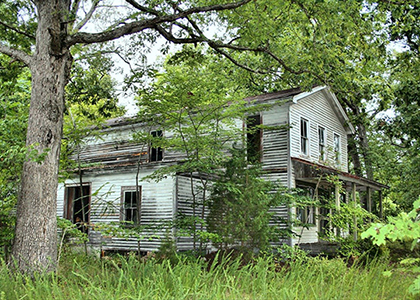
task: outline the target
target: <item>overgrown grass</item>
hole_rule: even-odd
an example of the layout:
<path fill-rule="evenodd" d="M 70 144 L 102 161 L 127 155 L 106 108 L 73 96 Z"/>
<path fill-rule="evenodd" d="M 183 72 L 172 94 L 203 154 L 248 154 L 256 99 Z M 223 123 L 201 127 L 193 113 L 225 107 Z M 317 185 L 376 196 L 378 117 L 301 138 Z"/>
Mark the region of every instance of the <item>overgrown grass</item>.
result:
<path fill-rule="evenodd" d="M 391 267 L 385 262 L 372 261 L 363 267 L 347 267 L 343 261 L 337 259 L 331 260 L 317 258 L 293 263 L 287 267 L 279 268 L 271 258 L 259 258 L 252 264 L 241 266 L 241 260 L 225 261 L 208 269 L 203 261 L 182 259 L 176 264 L 172 264 L 168 261 L 158 262 L 154 260 L 140 262 L 133 258 L 108 261 L 98 260 L 88 256 L 66 256 L 61 263 L 58 274 L 39 277 L 32 280 L 19 275 L 12 275 L 3 261 L 0 262 L 0 299 L 155 299 L 341 299 L 414 299 L 407 291 L 413 277 L 400 271 L 389 273 Z"/>

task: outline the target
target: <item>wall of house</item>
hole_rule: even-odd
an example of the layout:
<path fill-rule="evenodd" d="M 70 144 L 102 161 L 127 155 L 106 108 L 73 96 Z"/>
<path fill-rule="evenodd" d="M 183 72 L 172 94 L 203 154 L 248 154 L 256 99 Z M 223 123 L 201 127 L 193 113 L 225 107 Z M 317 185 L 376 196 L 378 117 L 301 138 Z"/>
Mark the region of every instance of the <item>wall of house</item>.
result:
<path fill-rule="evenodd" d="M 193 178 L 187 175 L 178 175 L 176 179 L 176 189 L 177 193 L 176 198 L 176 216 L 186 216 L 191 217 L 195 215 L 197 218 L 205 220 L 208 214 L 206 207 L 203 211 L 203 200 L 207 198 L 210 194 L 209 187 L 210 189 L 211 182 L 207 180 L 198 178 L 197 177 Z M 194 240 L 193 235 L 187 234 L 186 228 L 180 228 L 176 233 L 176 241 L 177 249 L 181 251 L 190 250 L 194 249 Z M 215 249 L 210 244 L 204 245 L 203 243 L 202 248 L 206 251 L 211 251 Z M 205 227 L 201 227 L 201 225 L 197 223 L 197 231 L 205 230 Z M 199 249 L 200 242 L 196 238 L 196 249 Z M 195 205 L 194 202 L 194 197 L 195 199 Z"/>
<path fill-rule="evenodd" d="M 119 222 L 122 218 L 121 191 L 122 187 L 135 186 L 135 170 L 122 172 L 104 172 L 97 174 L 90 172 L 83 176 L 83 182 L 91 184 L 91 194 L 90 223 L 94 225 L 100 223 Z M 174 177 L 169 176 L 158 182 L 140 181 L 142 205 L 142 215 L 141 224 L 147 226 L 154 226 L 166 221 L 173 221 L 175 205 L 175 181 Z M 111 238 L 103 235 L 101 242 L 105 244 L 100 247 L 105 250 L 137 250 L 137 238 Z M 161 243 L 159 237 L 165 237 L 167 231 L 163 228 L 149 230 L 144 239 L 140 243 L 142 251 L 156 251 Z M 65 186 L 77 185 L 77 179 L 74 180 L 66 180 L 66 182 L 59 185 L 57 198 L 58 202 L 57 213 L 58 216 L 63 216 L 64 212 L 65 198 Z M 148 170 L 141 173 L 143 177 L 151 174 L 153 170 Z"/>
<path fill-rule="evenodd" d="M 267 111 L 262 111 L 262 121 L 264 126 L 271 126 L 277 129 L 264 129 L 263 131 L 262 146 L 263 144 L 262 166 L 264 170 L 279 172 L 283 172 L 287 171 L 288 161 L 288 131 L 287 127 L 288 123 L 288 104 L 280 106 L 278 105 Z"/>
<path fill-rule="evenodd" d="M 342 124 L 330 104 L 321 91 L 318 91 L 290 105 L 290 122 L 291 126 L 290 133 L 291 156 L 301 158 L 316 163 L 333 167 L 348 172 L 347 157 L 347 134 Z M 300 125 L 300 119 L 303 117 L 309 121 L 309 155 L 305 155 L 301 154 Z M 324 162 L 319 160 L 318 126 L 323 126 L 326 130 L 326 152 L 327 160 Z M 333 139 L 334 133 L 339 134 L 341 141 L 341 162 L 338 167 L 334 161 L 335 157 L 333 149 Z"/>
<path fill-rule="evenodd" d="M 312 94 L 290 105 L 290 125 L 291 123 L 290 135 L 291 157 L 295 157 L 307 160 L 311 162 L 335 168 L 346 172 L 348 171 L 347 156 L 347 134 L 345 129 L 329 102 L 321 91 Z M 315 225 L 308 228 L 298 227 L 293 227 L 293 231 L 297 233 L 301 237 L 295 237 L 291 240 L 292 245 L 303 243 L 311 243 L 318 242 L 318 235 L 319 221 L 317 220 Z M 300 120 L 302 117 L 309 121 L 309 155 L 306 156 L 301 153 L 301 143 Z M 320 125 L 326 129 L 326 161 L 320 161 L 318 128 Z M 341 144 L 341 154 L 340 165 L 336 165 L 333 147 L 334 132 L 340 136 Z M 291 176 L 291 187 L 295 189 L 295 175 L 292 169 Z M 291 214 L 296 214 L 296 209 L 292 208 Z"/>

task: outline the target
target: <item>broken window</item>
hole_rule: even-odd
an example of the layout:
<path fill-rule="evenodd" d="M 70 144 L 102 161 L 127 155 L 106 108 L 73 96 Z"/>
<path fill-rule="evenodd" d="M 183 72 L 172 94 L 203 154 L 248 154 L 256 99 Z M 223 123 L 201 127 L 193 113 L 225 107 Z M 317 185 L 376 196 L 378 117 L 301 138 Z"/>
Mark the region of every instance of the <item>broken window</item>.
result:
<path fill-rule="evenodd" d="M 260 115 L 251 116 L 247 117 L 246 121 L 247 133 L 247 157 L 248 163 L 252 164 L 257 163 L 261 161 L 261 157 L 262 131 L 260 127 L 261 123 L 261 119 Z"/>
<path fill-rule="evenodd" d="M 301 118 L 300 125 L 301 145 L 301 154 L 305 155 L 306 157 L 309 153 L 309 121 L 305 119 Z"/>
<path fill-rule="evenodd" d="M 136 192 L 136 188 L 135 186 L 133 187 L 122 187 L 122 215 L 121 220 L 127 222 L 134 224 L 138 224 L 138 206 L 140 201 L 137 201 Z M 139 199 L 141 199 L 141 187 L 139 187 Z"/>
<path fill-rule="evenodd" d="M 150 147 L 150 156 L 149 160 L 152 161 L 162 161 L 163 159 L 163 150 L 162 148 L 158 146 L 153 146 L 154 142 L 152 140 Z M 163 137 L 163 132 L 160 130 L 156 131 L 152 131 L 151 134 L 154 140 L 157 138 L 159 138 Z"/>
<path fill-rule="evenodd" d="M 72 223 L 77 224 L 78 229 L 83 232 L 87 233 L 88 229 L 90 208 L 91 188 L 89 184 L 83 184 L 83 186 L 69 186 L 65 187 L 65 200 L 64 217 L 72 222 Z"/>
<path fill-rule="evenodd" d="M 316 224 L 315 215 L 315 207 L 312 205 L 305 205 L 305 202 L 310 202 L 314 201 L 315 197 L 315 192 L 314 188 L 310 187 L 304 187 L 300 186 L 302 187 L 297 187 L 302 190 L 298 193 L 301 197 L 301 201 L 300 206 L 296 208 L 296 219 L 302 223 L 305 224 Z"/>
<path fill-rule="evenodd" d="M 325 161 L 326 159 L 326 129 L 320 126 L 318 128 L 319 147 L 319 160 L 321 161 Z"/>

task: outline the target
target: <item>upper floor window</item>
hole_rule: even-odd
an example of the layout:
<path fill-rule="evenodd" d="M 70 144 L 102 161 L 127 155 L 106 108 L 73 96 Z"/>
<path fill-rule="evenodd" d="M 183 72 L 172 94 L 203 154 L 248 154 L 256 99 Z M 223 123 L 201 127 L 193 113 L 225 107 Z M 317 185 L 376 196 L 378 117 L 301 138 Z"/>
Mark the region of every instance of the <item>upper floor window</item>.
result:
<path fill-rule="evenodd" d="M 257 163 L 261 161 L 261 139 L 262 131 L 259 127 L 261 124 L 261 119 L 260 115 L 251 116 L 247 117 L 246 121 L 247 133 L 247 159 L 250 164 Z"/>
<path fill-rule="evenodd" d="M 135 224 L 139 223 L 138 222 L 138 203 L 136 195 L 136 187 L 122 187 L 122 215 L 121 219 L 122 221 L 131 222 Z M 139 197 L 141 197 L 141 187 L 139 187 Z"/>
<path fill-rule="evenodd" d="M 335 160 L 336 164 L 340 164 L 341 162 L 341 136 L 335 133 L 334 134 L 333 143 L 334 141 L 333 147 L 335 156 Z"/>
<path fill-rule="evenodd" d="M 161 147 L 152 145 L 155 144 L 152 142 L 150 146 L 150 154 L 149 161 L 162 161 L 163 159 L 163 150 Z M 157 130 L 159 131 L 152 131 L 151 134 L 154 139 L 157 138 L 159 138 L 163 136 L 163 134 L 161 130 Z"/>
<path fill-rule="evenodd" d="M 309 121 L 305 119 L 301 118 L 300 122 L 300 126 L 301 146 L 301 154 L 306 155 L 306 156 L 309 155 Z"/>
<path fill-rule="evenodd" d="M 318 128 L 318 135 L 319 153 L 319 160 L 321 161 L 325 161 L 326 159 L 326 129 L 320 126 Z"/>

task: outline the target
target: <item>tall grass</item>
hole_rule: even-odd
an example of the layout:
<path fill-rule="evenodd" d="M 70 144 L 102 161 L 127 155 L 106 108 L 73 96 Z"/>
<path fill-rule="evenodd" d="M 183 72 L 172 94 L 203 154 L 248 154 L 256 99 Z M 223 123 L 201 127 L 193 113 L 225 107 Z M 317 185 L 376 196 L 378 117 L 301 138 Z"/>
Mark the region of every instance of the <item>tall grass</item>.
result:
<path fill-rule="evenodd" d="M 201 260 L 191 261 L 182 258 L 178 264 L 172 264 L 168 261 L 159 262 L 152 260 L 140 262 L 133 258 L 108 261 L 102 261 L 82 256 L 68 256 L 63 261 L 57 274 L 36 277 L 32 280 L 10 272 L 4 262 L 0 262 L 0 299 L 154 299 L 355 299 L 412 299 L 407 290 L 411 280 L 406 273 L 394 272 L 389 277 L 383 274 L 390 268 L 386 263 L 374 261 L 363 267 L 347 267 L 343 261 L 339 260 L 310 259 L 302 262 L 295 262 L 281 270 L 271 258 L 260 258 L 250 265 L 242 266 L 239 258 L 231 261 L 225 260 L 209 269 Z"/>

